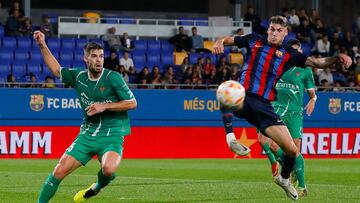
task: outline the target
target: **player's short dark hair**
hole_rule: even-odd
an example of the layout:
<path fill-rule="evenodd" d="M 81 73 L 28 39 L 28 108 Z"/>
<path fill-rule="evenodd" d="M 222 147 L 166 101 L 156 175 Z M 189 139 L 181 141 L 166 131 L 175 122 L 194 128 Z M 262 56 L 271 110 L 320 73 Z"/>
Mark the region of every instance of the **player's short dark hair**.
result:
<path fill-rule="evenodd" d="M 85 44 L 84 49 L 85 54 L 91 53 L 89 52 L 92 50 L 96 50 L 100 49 L 103 50 L 103 46 L 101 44 L 94 42 L 89 42 Z"/>
<path fill-rule="evenodd" d="M 278 24 L 282 25 L 280 26 L 288 27 L 288 22 L 286 18 L 287 17 L 279 16 L 272 16 L 269 21 L 269 23 Z"/>
<path fill-rule="evenodd" d="M 287 46 L 290 46 L 297 45 L 301 46 L 301 44 L 299 40 L 297 39 L 291 39 L 287 42 Z"/>

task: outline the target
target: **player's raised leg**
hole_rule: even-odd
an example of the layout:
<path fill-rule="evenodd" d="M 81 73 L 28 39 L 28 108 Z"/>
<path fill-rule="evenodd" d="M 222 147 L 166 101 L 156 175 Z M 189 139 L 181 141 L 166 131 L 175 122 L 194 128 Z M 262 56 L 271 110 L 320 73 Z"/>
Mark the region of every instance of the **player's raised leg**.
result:
<path fill-rule="evenodd" d="M 48 177 L 44 184 L 43 185 L 39 196 L 38 203 L 46 203 L 53 197 L 57 190 L 59 185 L 64 178 L 76 169 L 81 166 L 81 163 L 71 156 L 66 154 L 64 154 L 59 161 L 54 170 Z"/>
<path fill-rule="evenodd" d="M 118 152 L 111 151 L 107 151 L 101 158 L 101 169 L 98 173 L 98 179 L 96 183 L 92 184 L 89 188 L 81 190 L 77 193 L 75 194 L 74 198 L 74 202 L 77 203 L 81 203 L 86 201 L 87 199 L 96 195 L 100 192 L 100 190 L 106 186 L 113 180 L 114 180 L 116 171 L 120 163 L 121 157 Z"/>
<path fill-rule="evenodd" d="M 291 184 L 289 180 L 290 174 L 294 167 L 296 154 L 298 153 L 298 150 L 292 139 L 288 130 L 285 125 L 274 125 L 266 128 L 265 131 L 266 135 L 279 145 L 284 151 L 283 164 L 282 170 L 280 175 L 276 176 L 274 179 L 275 182 L 284 189 L 288 197 L 294 200 L 298 200 L 298 194 L 295 188 Z"/>

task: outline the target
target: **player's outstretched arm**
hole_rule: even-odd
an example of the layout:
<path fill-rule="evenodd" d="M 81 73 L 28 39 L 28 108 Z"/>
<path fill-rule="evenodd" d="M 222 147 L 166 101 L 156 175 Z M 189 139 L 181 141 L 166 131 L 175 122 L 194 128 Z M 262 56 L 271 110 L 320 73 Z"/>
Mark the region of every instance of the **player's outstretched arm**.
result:
<path fill-rule="evenodd" d="M 340 63 L 342 67 L 342 68 L 346 68 L 346 69 L 350 67 L 352 63 L 352 61 L 350 57 L 344 54 L 338 54 L 340 55 L 330 57 L 318 58 L 308 57 L 305 63 L 306 66 L 314 67 L 318 68 L 323 69 L 327 67 L 336 63 Z"/>
<path fill-rule="evenodd" d="M 214 45 L 213 48 L 213 53 L 216 54 L 220 54 L 224 52 L 224 46 L 233 45 L 234 45 L 234 37 L 230 36 L 225 36 L 227 37 L 221 37 L 216 40 Z"/>
<path fill-rule="evenodd" d="M 47 46 L 45 40 L 45 36 L 42 32 L 38 31 L 35 31 L 33 36 L 35 41 L 36 41 L 41 51 L 44 61 L 46 65 L 52 73 L 55 76 L 59 78 L 60 76 L 60 65 Z"/>
<path fill-rule="evenodd" d="M 309 100 L 306 106 L 305 107 L 306 113 L 309 117 L 311 115 L 315 107 L 315 105 L 317 98 L 316 94 L 315 89 L 311 89 L 307 91 L 310 99 Z"/>
<path fill-rule="evenodd" d="M 133 100 L 125 100 L 117 102 L 109 103 L 104 103 L 102 104 L 96 103 L 89 106 L 85 109 L 88 116 L 92 116 L 96 114 L 101 113 L 107 110 L 110 111 L 125 111 L 135 109 L 137 108 L 137 103 L 135 99 L 131 99 Z"/>

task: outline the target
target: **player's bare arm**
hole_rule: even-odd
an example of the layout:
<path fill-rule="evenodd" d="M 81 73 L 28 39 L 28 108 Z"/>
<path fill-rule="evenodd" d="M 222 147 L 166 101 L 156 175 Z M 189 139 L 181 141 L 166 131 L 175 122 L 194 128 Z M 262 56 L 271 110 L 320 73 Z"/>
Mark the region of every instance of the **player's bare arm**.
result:
<path fill-rule="evenodd" d="M 307 90 L 309 97 L 310 98 L 306 106 L 305 107 L 306 113 L 309 117 L 311 115 L 315 107 L 315 105 L 317 98 L 316 94 L 315 89 L 311 89 Z"/>
<path fill-rule="evenodd" d="M 233 45 L 234 45 L 234 37 L 228 36 L 224 37 L 221 37 L 216 40 L 213 49 L 214 47 L 213 52 L 215 54 L 220 54 L 224 52 L 224 46 Z"/>
<path fill-rule="evenodd" d="M 45 40 L 45 36 L 42 32 L 38 31 L 35 31 L 33 36 L 39 47 L 43 57 L 44 61 L 46 65 L 52 73 L 55 76 L 59 78 L 60 76 L 60 65 L 56 59 L 51 52 L 46 44 Z"/>
<path fill-rule="evenodd" d="M 97 103 L 91 105 L 86 108 L 86 112 L 88 116 L 92 116 L 96 114 L 101 113 L 107 110 L 110 111 L 125 111 L 129 110 L 136 109 L 137 105 L 137 103 L 135 99 L 131 100 L 125 100 L 117 102 L 109 103 L 105 103 L 101 104 Z"/>
<path fill-rule="evenodd" d="M 342 68 L 348 68 L 351 66 L 352 62 L 351 58 L 348 56 L 344 54 L 338 54 L 340 55 L 330 57 L 318 58 L 308 57 L 305 64 L 307 66 L 314 67 L 318 68 L 323 69 L 329 66 L 334 64 L 339 63 L 341 64 Z"/>

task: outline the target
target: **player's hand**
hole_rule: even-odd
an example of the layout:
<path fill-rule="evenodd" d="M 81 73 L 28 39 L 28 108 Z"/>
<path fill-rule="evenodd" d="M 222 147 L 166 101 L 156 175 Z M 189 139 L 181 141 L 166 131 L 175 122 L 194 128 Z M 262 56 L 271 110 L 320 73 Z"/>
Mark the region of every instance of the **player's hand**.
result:
<path fill-rule="evenodd" d="M 315 107 L 315 105 L 316 101 L 314 99 L 310 99 L 306 106 L 305 107 L 306 113 L 309 117 L 311 115 Z"/>
<path fill-rule="evenodd" d="M 223 43 L 224 39 L 220 38 L 221 39 L 216 40 L 214 45 L 213 48 L 213 54 L 220 54 L 224 52 L 224 47 Z"/>
<path fill-rule="evenodd" d="M 96 114 L 104 112 L 106 109 L 104 104 L 100 104 L 96 103 L 97 104 L 93 104 L 89 106 L 85 109 L 88 116 L 92 116 Z"/>
<path fill-rule="evenodd" d="M 33 35 L 34 40 L 36 41 L 38 45 L 44 45 L 45 43 L 45 35 L 40 31 L 35 31 Z"/>
<path fill-rule="evenodd" d="M 352 63 L 352 62 L 351 58 L 345 54 L 340 53 L 338 56 L 342 67 L 344 70 L 344 68 L 346 69 L 350 67 Z"/>

